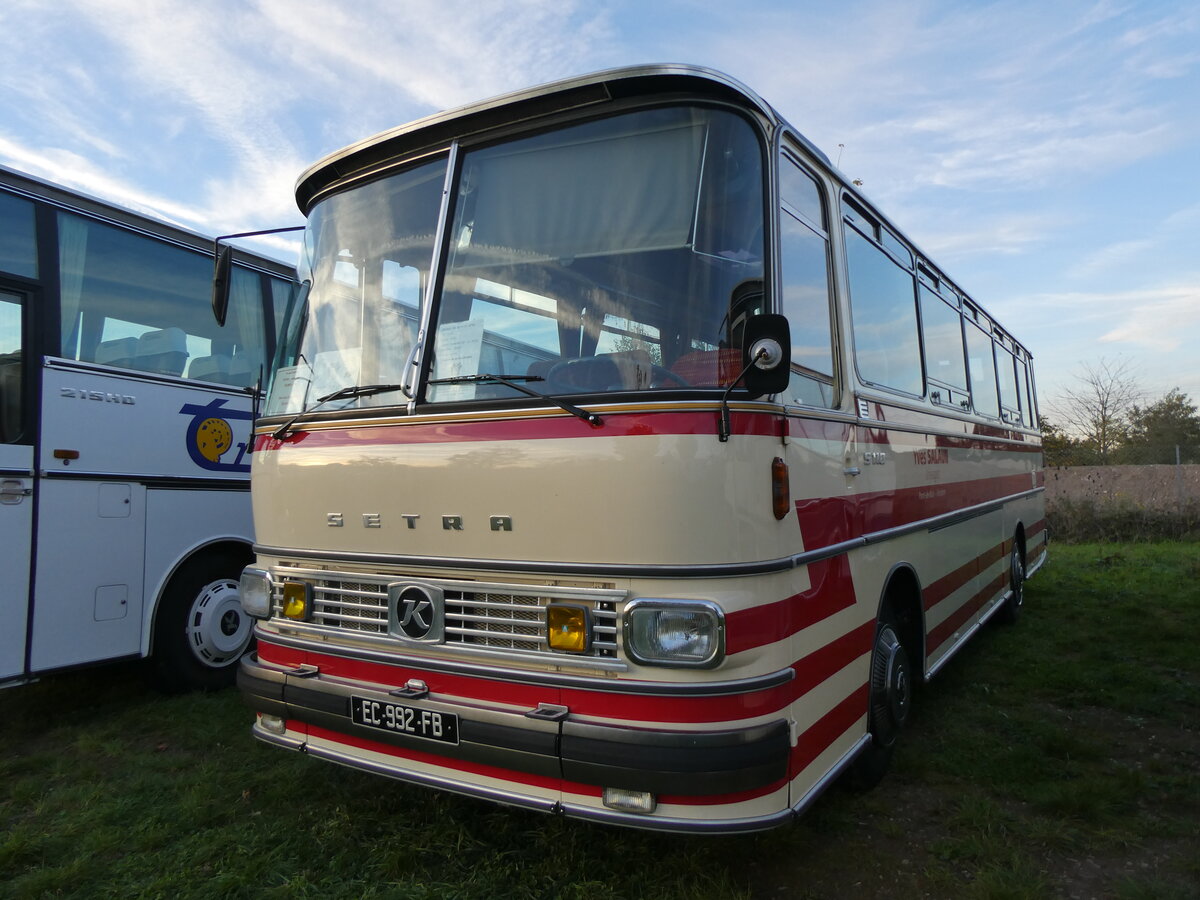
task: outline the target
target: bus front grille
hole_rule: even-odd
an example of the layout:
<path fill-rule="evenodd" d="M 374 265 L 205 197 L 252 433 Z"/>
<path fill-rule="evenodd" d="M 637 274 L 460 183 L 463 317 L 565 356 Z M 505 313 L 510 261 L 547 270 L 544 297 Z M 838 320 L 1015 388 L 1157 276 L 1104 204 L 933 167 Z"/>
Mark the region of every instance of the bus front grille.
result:
<path fill-rule="evenodd" d="M 276 570 L 273 578 L 276 610 L 283 608 L 283 581 L 298 581 L 310 586 L 312 602 L 311 624 L 348 633 L 397 637 L 395 612 L 389 605 L 389 584 L 416 583 L 430 587 L 442 600 L 444 628 L 443 645 L 575 656 L 551 649 L 547 643 L 546 606 L 557 602 L 587 609 L 589 626 L 588 650 L 581 655 L 604 658 L 617 657 L 617 604 L 625 595 L 617 590 L 421 579 L 409 581 L 388 576 L 357 573 L 336 573 L 323 570 L 283 568 Z"/>

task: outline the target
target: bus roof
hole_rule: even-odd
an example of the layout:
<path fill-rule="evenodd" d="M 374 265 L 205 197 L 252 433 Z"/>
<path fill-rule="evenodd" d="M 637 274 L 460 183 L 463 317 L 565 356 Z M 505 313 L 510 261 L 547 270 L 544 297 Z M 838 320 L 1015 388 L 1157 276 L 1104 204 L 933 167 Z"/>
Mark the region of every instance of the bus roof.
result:
<path fill-rule="evenodd" d="M 481 132 L 494 127 L 535 120 L 569 110 L 604 104 L 641 95 L 678 93 L 732 101 L 761 115 L 773 127 L 783 123 L 776 111 L 756 93 L 732 77 L 711 69 L 683 64 L 656 64 L 610 69 L 524 89 L 435 114 L 383 132 L 324 157 L 301 174 L 296 187 L 297 204 L 304 214 L 328 188 L 348 177 L 369 176 L 399 158 L 444 146 L 452 140 Z M 828 165 L 826 155 L 806 140 L 806 147 Z"/>

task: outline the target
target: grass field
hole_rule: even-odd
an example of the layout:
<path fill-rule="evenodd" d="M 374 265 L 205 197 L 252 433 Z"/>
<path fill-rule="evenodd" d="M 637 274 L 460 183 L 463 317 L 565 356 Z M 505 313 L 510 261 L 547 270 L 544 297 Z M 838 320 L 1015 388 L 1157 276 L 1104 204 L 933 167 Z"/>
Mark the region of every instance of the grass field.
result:
<path fill-rule="evenodd" d="M 780 830 L 742 837 L 685 837 L 631 832 L 516 811 L 379 779 L 259 745 L 248 736 L 250 716 L 235 692 L 166 698 L 143 686 L 136 667 L 113 667 L 66 675 L 0 693 L 0 897 L 511 898 L 1043 897 L 1192 898 L 1200 896 L 1200 555 L 1196 544 L 1054 546 L 1051 563 L 1030 583 L 1023 617 L 1015 627 L 988 626 L 922 693 L 890 775 L 871 793 L 832 789 L 802 820 Z"/>

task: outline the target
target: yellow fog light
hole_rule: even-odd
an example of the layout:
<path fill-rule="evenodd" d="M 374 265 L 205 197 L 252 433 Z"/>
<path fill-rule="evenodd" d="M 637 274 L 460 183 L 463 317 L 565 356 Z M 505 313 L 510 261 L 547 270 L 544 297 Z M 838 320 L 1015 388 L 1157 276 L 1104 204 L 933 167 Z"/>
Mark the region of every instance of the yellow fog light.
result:
<path fill-rule="evenodd" d="M 305 583 L 297 582 L 284 582 L 282 586 L 283 606 L 282 612 L 285 617 L 295 620 L 302 621 L 308 619 L 311 611 L 311 586 Z"/>
<path fill-rule="evenodd" d="M 548 633 L 548 641 L 550 649 L 572 652 L 585 652 L 588 648 L 588 610 L 583 607 L 560 605 L 549 605 L 546 609 L 546 617 Z"/>

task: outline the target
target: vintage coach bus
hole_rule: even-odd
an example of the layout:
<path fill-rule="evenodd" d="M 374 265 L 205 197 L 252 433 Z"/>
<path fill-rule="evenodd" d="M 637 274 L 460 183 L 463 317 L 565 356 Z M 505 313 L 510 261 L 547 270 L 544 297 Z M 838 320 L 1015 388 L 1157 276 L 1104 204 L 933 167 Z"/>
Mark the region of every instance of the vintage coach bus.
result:
<path fill-rule="evenodd" d="M 915 682 L 933 675 L 987 619 L 1017 616 L 1026 578 L 1045 558 L 1042 457 L 1029 352 L 947 276 L 763 100 L 733 80 L 705 69 L 660 66 L 622 69 L 543 86 L 427 118 L 357 144 L 313 166 L 297 182 L 298 205 L 308 218 L 299 299 L 290 313 L 252 460 L 257 563 L 242 575 L 241 602 L 256 621 L 257 654 L 244 660 L 238 677 L 264 742 L 405 781 L 587 819 L 660 830 L 733 831 L 773 827 L 801 811 L 842 772 L 871 783 L 880 776 L 909 712 Z"/>

